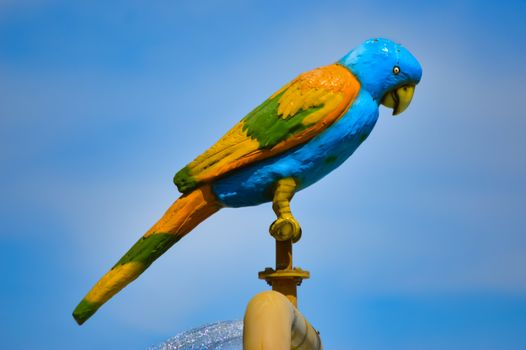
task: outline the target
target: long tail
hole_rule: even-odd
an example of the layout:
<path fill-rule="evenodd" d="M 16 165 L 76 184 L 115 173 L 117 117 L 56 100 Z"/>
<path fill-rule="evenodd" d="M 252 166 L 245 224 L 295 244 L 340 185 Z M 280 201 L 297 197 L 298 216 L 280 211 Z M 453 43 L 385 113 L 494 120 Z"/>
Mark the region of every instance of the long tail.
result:
<path fill-rule="evenodd" d="M 155 260 L 200 223 L 220 209 L 221 207 L 209 185 L 205 185 L 196 189 L 192 192 L 184 195 L 177 199 L 158 222 L 135 243 L 132 247 L 94 286 L 74 310 L 73 316 L 79 325 L 83 323 L 90 317 L 107 301 L 114 295 L 135 279 L 152 264 Z"/>

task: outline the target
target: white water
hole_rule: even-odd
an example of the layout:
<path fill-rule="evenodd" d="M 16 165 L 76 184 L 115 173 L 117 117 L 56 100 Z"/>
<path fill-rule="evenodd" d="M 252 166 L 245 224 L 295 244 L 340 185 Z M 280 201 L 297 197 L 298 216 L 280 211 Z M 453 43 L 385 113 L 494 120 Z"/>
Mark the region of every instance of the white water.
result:
<path fill-rule="evenodd" d="M 181 333 L 163 343 L 153 347 L 148 350 L 242 350 L 242 345 L 243 321 L 223 321 L 210 324 Z"/>

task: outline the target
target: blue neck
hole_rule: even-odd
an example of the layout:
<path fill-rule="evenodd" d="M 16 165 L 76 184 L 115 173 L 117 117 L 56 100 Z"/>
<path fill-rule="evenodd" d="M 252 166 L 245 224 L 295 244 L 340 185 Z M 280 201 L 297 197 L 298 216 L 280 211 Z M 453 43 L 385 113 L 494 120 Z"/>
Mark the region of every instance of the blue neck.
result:
<path fill-rule="evenodd" d="M 363 90 L 364 89 L 370 94 L 375 101 L 379 101 L 387 91 L 390 81 L 387 81 L 383 75 L 382 71 L 375 69 L 381 57 L 364 57 L 363 52 L 364 50 L 359 47 L 351 51 L 342 58 L 338 63 L 344 66 L 352 72 L 355 77 L 359 80 Z"/>

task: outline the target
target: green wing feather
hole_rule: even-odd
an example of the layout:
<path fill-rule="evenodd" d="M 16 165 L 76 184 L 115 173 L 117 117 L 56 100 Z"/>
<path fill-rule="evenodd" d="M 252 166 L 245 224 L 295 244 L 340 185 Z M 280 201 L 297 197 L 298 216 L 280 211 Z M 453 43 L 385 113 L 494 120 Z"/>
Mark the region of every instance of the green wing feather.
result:
<path fill-rule="evenodd" d="M 351 73 L 344 67 L 334 64 L 304 73 L 278 91 L 246 116 L 210 148 L 177 173 L 173 179 L 181 193 L 188 193 L 203 183 L 208 183 L 236 169 L 281 153 L 295 146 L 307 142 L 326 128 L 343 115 L 358 93 L 360 85 Z"/>

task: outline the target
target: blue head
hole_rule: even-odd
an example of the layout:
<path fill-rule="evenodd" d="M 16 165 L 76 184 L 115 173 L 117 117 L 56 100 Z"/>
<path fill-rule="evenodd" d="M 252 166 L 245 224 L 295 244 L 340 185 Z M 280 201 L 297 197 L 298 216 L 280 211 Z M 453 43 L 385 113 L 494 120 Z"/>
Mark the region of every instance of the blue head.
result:
<path fill-rule="evenodd" d="M 362 88 L 369 92 L 375 100 L 389 107 L 393 108 L 393 114 L 395 115 L 405 110 L 411 101 L 414 91 L 414 87 L 420 81 L 422 73 L 422 69 L 419 63 L 413 55 L 406 49 L 402 46 L 386 39 L 370 39 L 347 54 L 338 62 L 348 68 L 357 78 L 360 81 Z"/>

